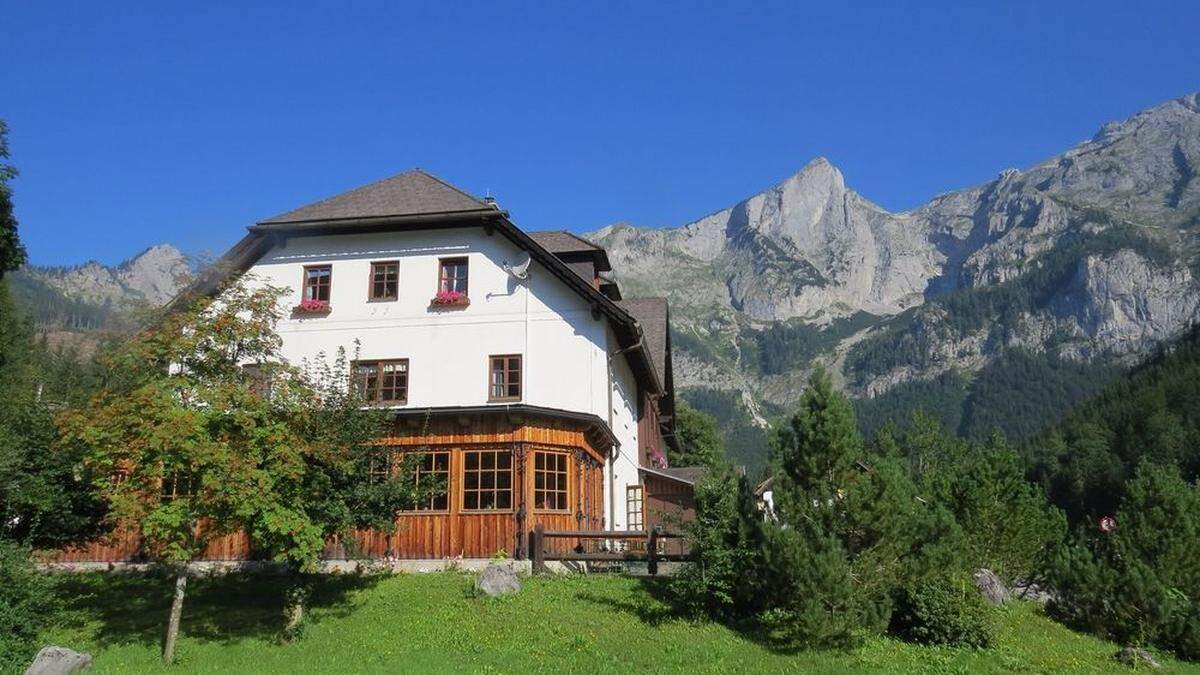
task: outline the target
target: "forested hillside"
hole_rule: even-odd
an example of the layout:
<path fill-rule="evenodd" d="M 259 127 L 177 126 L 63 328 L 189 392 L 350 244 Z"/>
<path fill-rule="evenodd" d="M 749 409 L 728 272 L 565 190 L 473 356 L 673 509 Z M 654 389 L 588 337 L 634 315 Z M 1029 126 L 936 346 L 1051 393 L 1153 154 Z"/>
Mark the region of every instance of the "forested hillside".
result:
<path fill-rule="evenodd" d="M 1200 474 L 1200 326 L 1177 341 L 1161 348 L 1146 362 L 1112 384 L 1097 397 L 1076 408 L 1066 419 L 1024 444 L 1034 478 L 1044 485 L 1052 500 L 1076 519 L 1112 514 L 1124 493 L 1123 485 L 1142 461 L 1177 467 L 1185 480 L 1194 481 Z"/>

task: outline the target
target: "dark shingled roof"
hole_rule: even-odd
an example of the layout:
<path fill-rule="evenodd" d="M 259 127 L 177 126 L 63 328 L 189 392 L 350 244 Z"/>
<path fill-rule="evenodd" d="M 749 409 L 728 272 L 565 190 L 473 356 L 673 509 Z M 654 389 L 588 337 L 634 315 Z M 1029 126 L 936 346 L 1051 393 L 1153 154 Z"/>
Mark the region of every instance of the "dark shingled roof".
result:
<path fill-rule="evenodd" d="M 551 231 L 536 231 L 527 233 L 529 237 L 551 252 L 556 254 L 565 252 L 588 251 L 603 251 L 602 248 L 589 241 L 569 232 L 561 230 L 553 230 Z"/>
<path fill-rule="evenodd" d="M 625 299 L 617 303 L 640 324 L 644 340 L 661 382 L 667 382 L 668 336 L 668 307 L 667 298 L 652 298 Z"/>
<path fill-rule="evenodd" d="M 419 169 L 414 169 L 264 220 L 259 224 L 301 223 L 384 217 L 480 212 L 493 211 L 494 207 Z"/>
<path fill-rule="evenodd" d="M 649 473 L 663 476 L 687 484 L 694 485 L 704 477 L 708 471 L 707 467 L 701 466 L 694 466 L 692 467 L 664 468 L 657 468 L 641 467 L 641 470 Z"/>

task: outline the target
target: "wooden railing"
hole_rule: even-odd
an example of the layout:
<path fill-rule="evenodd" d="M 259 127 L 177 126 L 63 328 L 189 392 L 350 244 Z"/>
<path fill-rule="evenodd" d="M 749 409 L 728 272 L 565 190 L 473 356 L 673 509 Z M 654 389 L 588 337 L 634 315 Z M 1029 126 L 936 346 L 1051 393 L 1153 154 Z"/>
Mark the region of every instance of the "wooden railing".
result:
<path fill-rule="evenodd" d="M 666 532 L 659 527 L 646 531 L 546 530 L 540 523 L 535 526 L 532 536 L 532 564 L 534 573 L 545 573 L 547 561 L 596 562 L 646 562 L 649 576 L 657 576 L 659 561 L 688 560 L 688 555 L 683 552 L 673 553 L 659 550 L 663 542 L 670 540 L 683 540 L 683 534 Z M 583 541 L 605 540 L 627 546 L 630 542 L 645 541 L 645 551 L 612 549 L 587 551 Z M 578 543 L 574 549 L 567 551 L 547 551 L 546 539 L 576 539 Z"/>

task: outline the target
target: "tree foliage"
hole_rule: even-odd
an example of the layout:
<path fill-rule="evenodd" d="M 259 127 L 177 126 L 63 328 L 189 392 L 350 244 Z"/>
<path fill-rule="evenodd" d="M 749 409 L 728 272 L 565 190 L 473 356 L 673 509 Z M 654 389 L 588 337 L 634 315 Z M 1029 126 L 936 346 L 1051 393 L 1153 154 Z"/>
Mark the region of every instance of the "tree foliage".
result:
<path fill-rule="evenodd" d="M 718 429 L 716 419 L 712 416 L 697 410 L 683 400 L 678 400 L 675 412 L 675 432 L 680 449 L 676 451 L 673 447 L 668 447 L 667 455 L 670 466 L 700 466 L 717 467 L 724 461 L 725 453 L 723 440 Z"/>
<path fill-rule="evenodd" d="M 1200 660 L 1200 488 L 1181 479 L 1177 469 L 1147 462 L 1141 465 L 1125 489 L 1112 532 L 1104 533 L 1095 525 L 1081 526 L 1073 544 L 1063 549 L 1051 565 L 1050 580 L 1058 595 L 1049 610 L 1070 625 L 1126 644 L 1159 646 L 1189 660 Z"/>
<path fill-rule="evenodd" d="M 105 386 L 84 406 L 61 415 L 62 448 L 81 448 L 95 488 L 108 505 L 113 526 L 136 526 L 144 540 L 144 550 L 161 562 L 182 565 L 199 557 L 214 538 L 240 530 L 247 533 L 255 550 L 304 574 L 316 571 L 327 537 L 361 525 L 389 529 L 397 510 L 414 502 L 417 491 L 401 471 L 369 482 L 367 469 L 387 451 L 374 443 L 383 429 L 380 413 L 364 409 L 355 391 L 347 387 L 348 364 L 343 352 L 332 365 L 322 362 L 303 368 L 284 362 L 279 353 L 281 341 L 275 330 L 282 291 L 245 280 L 225 290 L 217 300 L 198 299 L 188 308 L 168 316 L 105 358 Z M 177 623 L 185 577 L 180 576 L 172 623 Z M 254 364 L 260 376 L 248 377 L 243 365 Z"/>
<path fill-rule="evenodd" d="M 25 250 L 18 237 L 18 225 L 14 212 L 10 181 L 17 176 L 17 169 L 6 161 L 10 156 L 8 141 L 8 126 L 4 120 L 0 120 L 0 280 L 4 279 L 5 273 L 19 268 L 26 260 Z"/>

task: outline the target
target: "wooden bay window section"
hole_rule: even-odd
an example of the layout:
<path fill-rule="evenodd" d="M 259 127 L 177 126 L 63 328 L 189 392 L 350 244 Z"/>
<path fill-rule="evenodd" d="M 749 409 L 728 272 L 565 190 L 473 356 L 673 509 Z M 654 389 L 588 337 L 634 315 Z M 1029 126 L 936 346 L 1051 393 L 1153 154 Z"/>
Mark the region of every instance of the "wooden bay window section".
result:
<path fill-rule="evenodd" d="M 521 400 L 522 394 L 522 355 L 494 355 L 489 357 L 489 402 L 508 402 Z"/>
<path fill-rule="evenodd" d="M 398 261 L 371 262 L 368 299 L 369 302 L 381 302 L 394 301 L 398 299 L 399 265 Z"/>
<path fill-rule="evenodd" d="M 438 451 L 412 452 L 412 464 L 405 464 L 411 468 L 413 485 L 419 489 L 432 487 L 431 491 L 412 508 L 403 513 L 449 513 L 450 477 L 450 451 L 444 449 Z"/>
<path fill-rule="evenodd" d="M 568 498 L 568 454 L 560 452 L 534 451 L 534 508 L 540 511 L 566 511 L 570 509 Z"/>
<path fill-rule="evenodd" d="M 394 359 L 396 360 L 356 361 L 352 367 L 352 384 L 366 403 L 373 405 L 401 405 L 407 403 L 409 364 L 408 359 Z"/>
<path fill-rule="evenodd" d="M 513 507 L 513 476 L 512 453 L 508 450 L 468 450 L 463 453 L 462 511 L 510 511 Z"/>

